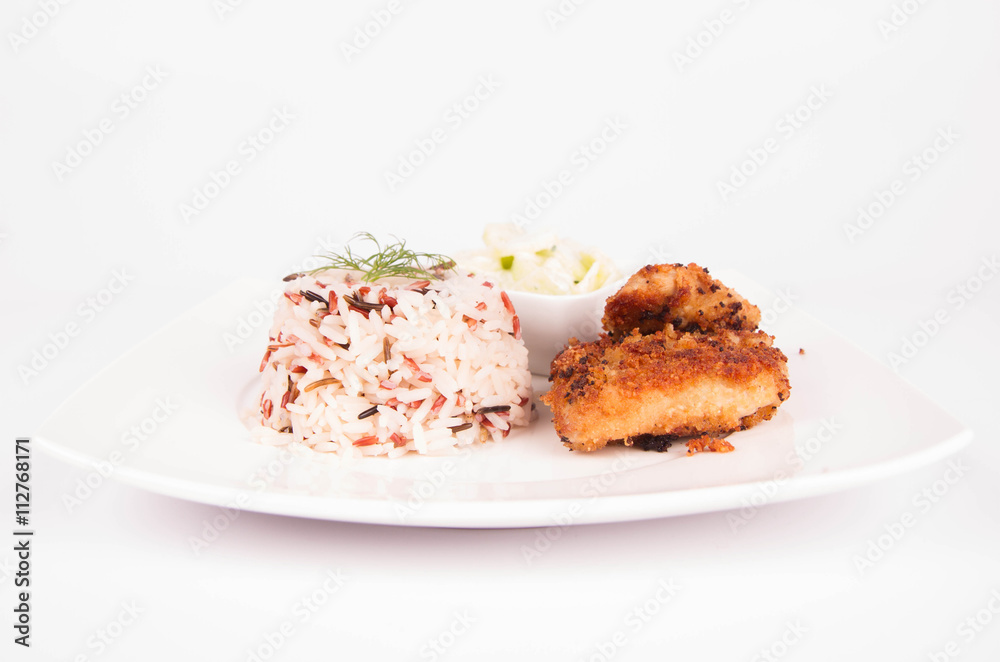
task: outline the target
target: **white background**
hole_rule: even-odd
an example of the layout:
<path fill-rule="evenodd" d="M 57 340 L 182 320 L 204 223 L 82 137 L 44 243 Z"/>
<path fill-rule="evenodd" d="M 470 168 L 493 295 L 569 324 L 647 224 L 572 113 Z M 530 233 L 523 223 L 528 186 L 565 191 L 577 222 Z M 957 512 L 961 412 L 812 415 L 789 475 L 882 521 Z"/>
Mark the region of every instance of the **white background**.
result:
<path fill-rule="evenodd" d="M 944 463 L 847 493 L 766 507 L 735 534 L 722 513 L 567 529 L 541 558 L 527 564 L 521 551 L 539 532 L 414 529 L 321 522 L 243 513 L 210 549 L 195 557 L 187 543 L 218 510 L 109 482 L 70 515 L 62 500 L 85 472 L 37 453 L 33 459 L 33 648 L 13 646 L 13 551 L 0 552 L 4 660 L 245 660 L 334 569 L 343 572 L 347 582 L 307 624 L 298 623 L 273 660 L 433 659 L 427 642 L 445 636 L 459 613 L 475 620 L 440 659 L 667 659 L 753 659 L 766 649 L 790 660 L 928 660 L 953 640 L 960 660 L 993 660 L 1000 649 L 1000 613 L 970 638 L 956 628 L 988 606 L 1000 582 L 1000 483 L 996 479 L 998 279 L 975 281 L 978 268 L 997 254 L 1000 9 L 992 2 L 760 2 L 668 3 L 589 1 L 556 23 L 552 2 L 406 2 L 358 53 L 343 50 L 388 3 L 246 2 L 227 12 L 220 3 L 17 2 L 0 13 L 0 308 L 3 312 L 2 431 L 4 443 L 33 433 L 58 404 L 121 352 L 236 277 L 278 278 L 325 242 L 340 242 L 359 229 L 405 236 L 419 248 L 445 252 L 478 244 L 483 224 L 508 220 L 565 168 L 574 179 L 531 225 L 599 245 L 623 265 L 678 260 L 737 270 L 794 301 L 883 363 L 942 309 L 948 319 L 897 372 L 976 432 L 976 440 L 957 458 L 971 469 L 870 570 L 860 572 L 853 559 L 912 507 L 913 497 L 945 475 Z M 438 127 L 446 137 L 403 183 L 391 189 L 384 176 Z M 627 126 L 583 172 L 572 159 L 609 119 Z M 232 159 L 241 170 L 200 212 L 186 219 L 182 209 Z M 674 581 L 677 593 L 637 632 L 627 615 L 655 595 L 659 581 Z M 897 194 L 880 217 L 850 239 L 845 226 L 897 181 Z M 78 332 L 36 375 L 21 369 L 70 323 Z M 277 110 L 293 118 L 252 160 L 244 141 L 266 127 Z M 143 612 L 105 650 L 93 644 L 132 600 Z M 476 92 L 481 77 L 497 85 L 458 126 L 448 110 Z M 123 270 L 132 280 L 100 312 L 81 312 Z M 725 197 L 719 188 L 742 163 L 755 172 Z M 743 163 L 770 139 L 774 150 L 757 168 Z M 3 460 L 3 494 L 12 494 L 13 458 Z M 956 288 L 970 280 L 977 292 L 959 308 Z M 84 144 L 103 122 L 112 129 L 95 146 Z M 87 151 L 78 166 L 64 170 L 70 151 Z M 803 120 L 793 132 L 784 117 L 797 110 Z M 613 651 L 607 643 L 620 630 L 627 642 Z M 914 170 L 917 155 L 935 162 Z"/>

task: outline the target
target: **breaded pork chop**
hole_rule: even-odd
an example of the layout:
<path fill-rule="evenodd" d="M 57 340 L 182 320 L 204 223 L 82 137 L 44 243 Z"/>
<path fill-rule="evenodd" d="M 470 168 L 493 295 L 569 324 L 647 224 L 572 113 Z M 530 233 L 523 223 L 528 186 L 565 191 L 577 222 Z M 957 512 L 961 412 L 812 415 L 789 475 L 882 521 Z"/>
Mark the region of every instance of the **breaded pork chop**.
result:
<path fill-rule="evenodd" d="M 607 300 L 603 323 L 612 338 L 619 339 L 630 334 L 637 329 L 643 334 L 649 334 L 671 325 L 678 331 L 714 332 L 721 329 L 744 330 L 755 330 L 760 320 L 760 310 L 738 294 L 710 276 L 707 270 L 691 262 L 687 267 L 680 264 L 647 265 L 633 275 L 619 291 Z"/>
<path fill-rule="evenodd" d="M 645 336 L 636 331 L 619 341 L 605 335 L 595 342 L 579 343 L 574 340 L 552 363 L 551 388 L 541 399 L 553 412 L 555 429 L 565 444 L 573 450 L 592 451 L 609 444 L 622 443 L 661 451 L 666 439 L 704 433 L 723 433 L 747 428 L 773 416 L 779 406 L 790 394 L 785 354 L 772 346 L 773 338 L 763 332 L 722 330 L 714 334 L 677 333 L 669 325 L 663 330 Z"/>

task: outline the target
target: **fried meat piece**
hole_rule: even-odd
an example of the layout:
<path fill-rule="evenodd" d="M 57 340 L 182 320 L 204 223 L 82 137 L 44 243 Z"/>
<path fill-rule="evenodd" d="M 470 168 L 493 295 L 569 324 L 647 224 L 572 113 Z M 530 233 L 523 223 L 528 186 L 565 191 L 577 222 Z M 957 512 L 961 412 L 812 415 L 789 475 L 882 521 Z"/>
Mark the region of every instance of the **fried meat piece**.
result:
<path fill-rule="evenodd" d="M 603 324 L 613 338 L 619 339 L 638 329 L 643 335 L 662 330 L 669 324 L 679 331 L 713 332 L 724 329 L 741 330 L 754 330 L 760 320 L 760 310 L 738 294 L 710 276 L 707 270 L 691 262 L 687 267 L 680 264 L 649 265 L 644 267 L 631 277 L 619 292 L 607 300 Z"/>
<path fill-rule="evenodd" d="M 615 442 L 661 451 L 666 441 L 680 436 L 721 433 L 745 429 L 771 417 L 790 392 L 785 354 L 772 345 L 773 337 L 761 331 L 721 330 L 714 334 L 678 333 L 668 323 L 664 329 L 644 336 L 637 330 L 619 341 L 605 335 L 595 342 L 579 343 L 574 340 L 552 361 L 551 390 L 540 398 L 553 412 L 555 429 L 565 444 L 573 450 L 592 451 Z"/>

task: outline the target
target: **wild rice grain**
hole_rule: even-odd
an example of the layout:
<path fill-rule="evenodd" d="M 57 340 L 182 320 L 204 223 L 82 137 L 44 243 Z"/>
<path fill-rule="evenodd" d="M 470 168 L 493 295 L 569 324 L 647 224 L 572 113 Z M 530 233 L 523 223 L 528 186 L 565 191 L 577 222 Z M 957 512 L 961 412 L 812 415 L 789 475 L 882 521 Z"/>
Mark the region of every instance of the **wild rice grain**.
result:
<path fill-rule="evenodd" d="M 333 384 L 338 384 L 341 380 L 334 378 L 325 378 L 307 385 L 302 391 L 308 393 L 322 386 L 325 386 Z"/>
<path fill-rule="evenodd" d="M 480 414 L 484 414 L 502 412 L 506 412 L 511 409 L 511 405 L 498 405 L 496 406 L 492 406 L 484 407 L 480 409 L 474 413 Z"/>
<path fill-rule="evenodd" d="M 306 299 L 310 301 L 315 302 L 321 303 L 325 306 L 330 306 L 325 298 L 318 294 L 308 290 L 305 291 L 300 291 L 300 294 Z"/>

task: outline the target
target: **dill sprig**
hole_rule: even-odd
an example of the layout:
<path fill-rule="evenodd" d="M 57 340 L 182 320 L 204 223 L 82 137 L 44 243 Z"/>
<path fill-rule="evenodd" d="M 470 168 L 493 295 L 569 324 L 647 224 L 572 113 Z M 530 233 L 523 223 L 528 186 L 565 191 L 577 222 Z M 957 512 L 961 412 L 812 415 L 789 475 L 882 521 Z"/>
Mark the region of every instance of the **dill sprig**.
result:
<path fill-rule="evenodd" d="M 353 235 L 341 253 L 328 253 L 317 257 L 329 260 L 329 264 L 312 270 L 308 273 L 312 274 L 332 269 L 341 269 L 362 272 L 366 281 L 371 282 L 388 277 L 423 278 L 440 279 L 446 271 L 454 268 L 455 262 L 446 256 L 439 254 L 418 252 L 408 249 L 405 241 L 394 237 L 395 242 L 382 245 L 370 232 L 360 232 Z M 374 244 L 375 252 L 366 257 L 353 253 L 349 243 L 358 239 L 365 240 Z"/>

